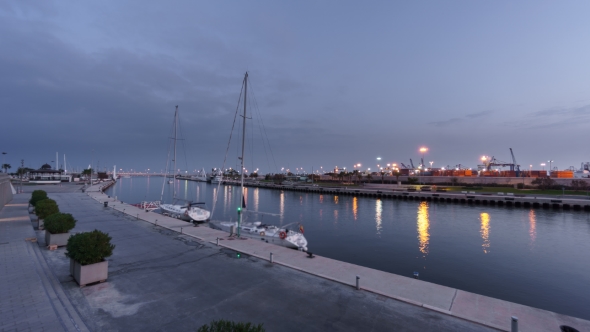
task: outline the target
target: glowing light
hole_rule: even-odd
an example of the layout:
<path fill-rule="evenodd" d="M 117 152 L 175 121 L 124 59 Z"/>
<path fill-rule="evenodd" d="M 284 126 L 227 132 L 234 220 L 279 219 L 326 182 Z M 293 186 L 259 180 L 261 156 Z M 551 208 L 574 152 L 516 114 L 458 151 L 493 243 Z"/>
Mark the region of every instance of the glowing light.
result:
<path fill-rule="evenodd" d="M 358 198 L 354 196 L 352 204 L 352 209 L 354 221 L 358 219 Z"/>

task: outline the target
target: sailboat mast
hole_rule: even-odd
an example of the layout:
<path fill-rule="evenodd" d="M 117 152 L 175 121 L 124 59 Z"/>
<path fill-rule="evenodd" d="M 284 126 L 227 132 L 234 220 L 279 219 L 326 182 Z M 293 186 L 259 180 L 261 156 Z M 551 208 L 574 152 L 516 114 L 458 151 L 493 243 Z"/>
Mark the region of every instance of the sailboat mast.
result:
<path fill-rule="evenodd" d="M 175 178 L 176 172 L 177 146 L 177 135 L 178 115 L 178 106 L 177 104 L 175 112 L 174 129 L 174 159 L 173 180 L 173 197 L 176 198 L 176 193 Z"/>
<path fill-rule="evenodd" d="M 241 179 L 242 197 L 242 199 L 244 195 L 243 191 L 244 181 L 244 158 L 245 144 L 246 116 L 247 94 L 247 83 L 248 73 L 246 72 L 244 80 L 244 104 L 243 121 L 242 142 L 241 163 Z M 239 203 L 242 204 L 242 202 Z"/>
<path fill-rule="evenodd" d="M 247 94 L 247 83 L 248 73 L 246 72 L 244 79 L 244 105 L 243 122 L 242 141 L 241 164 L 241 192 L 238 211 L 238 228 L 237 226 L 238 237 L 240 237 L 241 229 L 240 229 L 242 217 L 242 205 L 244 201 L 244 170 L 245 172 L 244 163 L 245 140 L 246 120 L 246 116 Z"/>

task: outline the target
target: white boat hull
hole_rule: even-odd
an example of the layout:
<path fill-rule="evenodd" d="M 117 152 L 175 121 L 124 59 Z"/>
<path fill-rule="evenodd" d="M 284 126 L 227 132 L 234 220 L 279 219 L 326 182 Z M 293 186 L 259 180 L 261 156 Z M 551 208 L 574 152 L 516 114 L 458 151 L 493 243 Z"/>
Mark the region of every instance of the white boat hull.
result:
<path fill-rule="evenodd" d="M 200 222 L 204 222 L 208 220 L 211 214 L 210 211 L 194 206 L 192 206 L 188 210 L 186 206 L 172 204 L 161 204 L 160 207 L 163 213 L 167 214 L 175 218 L 191 222 L 193 221 Z"/>
<path fill-rule="evenodd" d="M 250 223 L 244 222 L 240 228 L 240 236 L 262 241 L 290 248 L 307 251 L 307 241 L 302 234 L 291 230 L 287 230 L 270 225 L 255 225 L 259 223 Z M 237 229 L 237 222 L 217 221 L 210 221 L 209 223 L 210 227 L 230 233 L 233 225 Z M 287 235 L 283 238 L 281 238 L 281 232 Z"/>

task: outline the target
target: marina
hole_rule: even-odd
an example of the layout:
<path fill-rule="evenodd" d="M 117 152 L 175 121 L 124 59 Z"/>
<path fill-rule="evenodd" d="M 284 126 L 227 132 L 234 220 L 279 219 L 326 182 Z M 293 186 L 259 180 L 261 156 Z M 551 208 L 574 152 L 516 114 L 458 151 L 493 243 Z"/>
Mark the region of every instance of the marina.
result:
<path fill-rule="evenodd" d="M 584 211 L 527 208 L 511 206 L 464 204 L 454 204 L 438 201 L 393 199 L 374 195 L 361 196 L 353 191 L 346 194 L 337 191 L 324 193 L 257 187 L 246 187 L 246 204 L 253 209 L 277 213 L 280 217 L 264 216 L 263 222 L 272 221 L 279 226 L 294 222 L 301 223 L 305 228 L 305 235 L 309 243 L 308 250 L 318 255 L 412 278 L 414 272 L 419 272 L 419 279 L 475 293 L 583 318 L 590 318 L 585 308 L 590 305 L 588 296 L 577 291 L 589 282 L 590 262 L 585 252 L 590 251 L 590 215 Z M 133 177 L 119 182 L 104 193 L 120 201 L 135 202 L 156 194 L 164 177 Z M 239 203 L 239 186 L 220 185 L 219 200 L 212 214 L 212 219 L 236 220 Z M 175 184 L 188 199 L 204 201 L 211 207 L 212 198 L 219 186 L 183 180 L 177 180 Z"/>

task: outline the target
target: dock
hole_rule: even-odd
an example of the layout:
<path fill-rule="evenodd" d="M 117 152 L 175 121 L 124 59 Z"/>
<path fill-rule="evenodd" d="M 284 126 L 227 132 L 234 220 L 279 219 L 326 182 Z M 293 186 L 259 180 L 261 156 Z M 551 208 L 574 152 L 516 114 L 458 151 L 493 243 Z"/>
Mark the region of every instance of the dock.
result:
<path fill-rule="evenodd" d="M 100 186 L 87 190 L 88 195 L 101 204 L 106 204 L 112 209 L 148 223 L 224 248 L 269 262 L 273 253 L 273 264 L 279 265 L 353 288 L 357 288 L 357 276 L 360 290 L 457 318 L 502 331 L 511 331 L 511 316 L 518 317 L 520 327 L 519 331 L 559 331 L 561 326 L 571 326 L 581 331 L 590 331 L 590 321 L 551 312 L 427 282 L 339 261 L 315 255 L 312 260 L 305 253 L 250 239 L 237 239 L 229 237 L 227 233 L 206 227 L 194 227 L 188 223 L 154 213 L 144 211 L 124 203 L 119 202 L 104 194 Z M 375 197 L 395 197 L 372 191 L 332 190 L 323 188 L 291 188 L 299 190 L 319 190 L 320 192 L 376 195 Z M 401 193 L 395 198 L 416 197 L 420 200 L 437 197 L 435 193 L 417 193 L 405 195 Z M 444 194 L 438 199 L 462 199 L 452 194 Z"/>
<path fill-rule="evenodd" d="M 35 217 L 26 210 L 31 191 L 40 187 L 27 187 L 28 192 L 14 195 L 13 201 L 0 211 L 0 281 L 3 285 L 0 298 L 0 330 L 105 331 L 194 330 L 214 319 L 223 319 L 264 324 L 267 331 L 387 331 L 510 331 L 512 317 L 518 317 L 519 331 L 559 331 L 564 324 L 585 332 L 590 330 L 590 321 L 538 309 L 339 261 L 316 255 L 311 259 L 306 253 L 250 239 L 238 239 L 204 225 L 199 226 L 134 207 L 116 200 L 101 192 L 110 183 L 103 183 L 87 188 L 83 194 L 79 185 L 41 187 L 57 202 L 62 212 L 72 213 L 78 221 L 72 233 L 89 231 L 96 229 L 109 233 L 116 247 L 113 256 L 109 257 L 109 276 L 106 282 L 80 288 L 69 274 L 69 264 L 64 247 L 49 251 L 44 244 L 44 231 L 34 230 L 31 222 Z"/>

